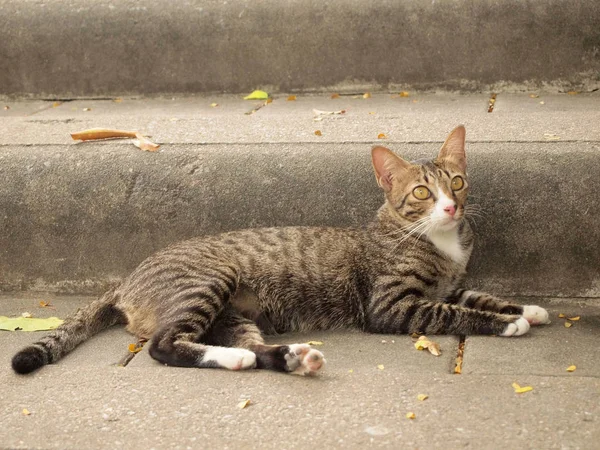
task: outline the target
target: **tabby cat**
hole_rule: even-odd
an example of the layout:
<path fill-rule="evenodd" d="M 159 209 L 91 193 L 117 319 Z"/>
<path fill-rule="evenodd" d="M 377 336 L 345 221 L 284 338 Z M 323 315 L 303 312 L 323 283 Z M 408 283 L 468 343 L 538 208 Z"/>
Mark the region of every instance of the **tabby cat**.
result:
<path fill-rule="evenodd" d="M 548 323 L 548 312 L 537 306 L 521 306 L 502 301 L 490 295 L 460 288 L 473 244 L 473 234 L 465 217 L 469 211 L 466 205 L 469 184 L 466 172 L 465 129 L 459 125 L 448 137 L 435 160 L 409 163 L 380 145 L 372 149 L 372 161 L 377 181 L 384 193 L 385 201 L 373 222 L 364 228 L 350 229 L 303 227 L 252 229 L 196 238 L 170 246 L 143 261 L 122 283 L 76 313 L 50 334 L 17 353 L 12 360 L 12 367 L 17 373 L 25 374 L 58 360 L 91 336 L 115 324 L 126 323 L 128 331 L 140 338 L 149 339 L 149 354 L 158 361 L 171 366 L 224 368 L 232 370 L 258 368 L 301 374 L 315 374 L 325 363 L 322 353 L 306 344 L 266 346 L 261 333 L 353 328 L 372 333 L 485 334 L 516 336 L 526 333 L 531 325 Z"/>

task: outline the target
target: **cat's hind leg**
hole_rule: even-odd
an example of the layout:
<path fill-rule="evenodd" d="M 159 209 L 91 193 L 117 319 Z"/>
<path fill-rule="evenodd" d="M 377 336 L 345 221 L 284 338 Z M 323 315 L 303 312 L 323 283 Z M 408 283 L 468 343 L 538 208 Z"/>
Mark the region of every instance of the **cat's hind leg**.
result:
<path fill-rule="evenodd" d="M 502 314 L 519 315 L 528 321 L 530 325 L 535 326 L 550 323 L 548 311 L 536 305 L 527 305 L 523 306 L 501 300 L 489 294 L 470 290 L 459 289 L 451 296 L 446 299 L 446 303 L 454 304 L 468 308 L 484 311 L 496 312 Z"/>
<path fill-rule="evenodd" d="M 212 328 L 203 339 L 207 344 L 248 349 L 256 355 L 256 368 L 302 375 L 314 375 L 324 366 L 325 360 L 322 353 L 306 344 L 274 345 L 266 345 L 259 329 L 255 322 L 242 316 L 232 308 L 228 307 L 220 315 Z"/>

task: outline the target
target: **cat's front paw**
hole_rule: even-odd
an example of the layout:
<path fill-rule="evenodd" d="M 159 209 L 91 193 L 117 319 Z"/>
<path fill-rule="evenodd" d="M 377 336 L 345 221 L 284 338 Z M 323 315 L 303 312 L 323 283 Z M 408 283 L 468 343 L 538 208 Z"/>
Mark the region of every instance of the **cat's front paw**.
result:
<path fill-rule="evenodd" d="M 289 352 L 285 354 L 286 366 L 287 364 L 286 371 L 299 375 L 314 375 L 323 367 L 326 362 L 322 353 L 317 350 L 312 348 L 307 344 L 292 344 L 288 346 Z"/>
<path fill-rule="evenodd" d="M 545 309 L 535 305 L 524 305 L 523 308 L 523 312 L 522 316 L 533 326 L 545 324 L 550 324 L 549 314 Z"/>
<path fill-rule="evenodd" d="M 529 324 L 528 320 L 523 317 L 520 317 L 513 322 L 508 324 L 505 329 L 500 335 L 500 336 L 504 337 L 519 336 L 524 334 L 528 332 L 530 328 L 530 324 Z"/>

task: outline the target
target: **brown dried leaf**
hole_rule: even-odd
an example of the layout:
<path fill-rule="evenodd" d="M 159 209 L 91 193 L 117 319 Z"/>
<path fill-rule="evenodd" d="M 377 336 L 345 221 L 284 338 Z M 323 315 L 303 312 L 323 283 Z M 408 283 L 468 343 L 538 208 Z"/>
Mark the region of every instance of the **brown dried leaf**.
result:
<path fill-rule="evenodd" d="M 322 132 L 319 130 L 317 130 L 313 133 L 317 136 L 322 136 Z"/>
<path fill-rule="evenodd" d="M 41 308 L 52 307 L 52 305 L 48 302 L 44 301 L 40 301 L 39 304 L 39 305 Z"/>
<path fill-rule="evenodd" d="M 574 317 L 569 317 L 568 320 L 572 321 L 576 321 L 580 320 L 580 316 L 576 316 Z"/>
<path fill-rule="evenodd" d="M 146 151 L 153 152 L 157 151 L 160 146 L 161 145 L 155 144 L 143 136 L 139 133 L 136 133 L 136 139 L 133 141 L 134 145 L 142 150 Z"/>
<path fill-rule="evenodd" d="M 341 96 L 337 93 L 333 93 L 332 95 L 331 93 L 331 99 L 336 99 L 340 97 Z"/>
<path fill-rule="evenodd" d="M 130 131 L 119 130 L 99 128 L 94 128 L 79 132 L 71 133 L 72 140 L 79 140 L 83 141 L 94 140 L 108 139 L 115 138 L 136 138 L 136 132 Z"/>
<path fill-rule="evenodd" d="M 137 353 L 141 351 L 142 349 L 142 347 L 137 344 L 133 344 L 133 343 L 128 345 L 128 349 L 130 353 Z"/>
<path fill-rule="evenodd" d="M 408 91 L 402 91 L 399 93 L 399 97 L 409 97 L 409 95 L 410 95 Z"/>
<path fill-rule="evenodd" d="M 52 106 L 54 108 L 55 108 L 61 105 L 63 103 L 59 101 L 57 101 L 53 103 Z"/>
<path fill-rule="evenodd" d="M 290 95 L 289 97 L 288 95 L 287 101 L 295 101 L 297 99 L 296 95 Z"/>
<path fill-rule="evenodd" d="M 119 98 L 121 97 L 113 99 L 113 102 L 118 103 L 119 103 L 123 102 L 123 98 Z"/>
<path fill-rule="evenodd" d="M 438 343 L 430 340 L 425 336 L 420 336 L 414 345 L 417 350 L 422 350 L 426 349 L 432 354 L 436 356 L 441 356 L 441 349 Z"/>
<path fill-rule="evenodd" d="M 567 94 L 570 95 L 576 95 L 580 93 L 579 91 L 568 91 Z"/>
<path fill-rule="evenodd" d="M 539 98 L 539 95 L 537 94 L 529 94 L 529 97 L 532 98 Z"/>
<path fill-rule="evenodd" d="M 379 133 L 377 137 L 379 139 L 387 139 L 387 138 L 386 134 L 382 133 Z"/>
<path fill-rule="evenodd" d="M 237 404 L 237 408 L 242 409 L 243 409 L 250 405 L 251 404 L 251 400 L 249 399 L 247 399 L 242 401 Z"/>

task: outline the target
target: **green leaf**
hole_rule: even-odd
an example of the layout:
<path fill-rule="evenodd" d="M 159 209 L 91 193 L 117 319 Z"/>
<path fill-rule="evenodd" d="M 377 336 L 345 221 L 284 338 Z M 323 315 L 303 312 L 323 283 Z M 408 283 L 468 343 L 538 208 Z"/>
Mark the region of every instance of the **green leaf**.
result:
<path fill-rule="evenodd" d="M 64 321 L 56 317 L 44 318 L 7 317 L 7 316 L 0 316 L 0 330 L 13 331 L 41 331 L 54 329 L 61 325 Z"/>
<path fill-rule="evenodd" d="M 256 90 L 247 96 L 243 98 L 245 99 L 243 100 L 265 100 L 269 98 L 269 94 L 267 92 L 260 90 Z"/>

